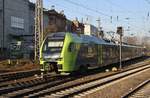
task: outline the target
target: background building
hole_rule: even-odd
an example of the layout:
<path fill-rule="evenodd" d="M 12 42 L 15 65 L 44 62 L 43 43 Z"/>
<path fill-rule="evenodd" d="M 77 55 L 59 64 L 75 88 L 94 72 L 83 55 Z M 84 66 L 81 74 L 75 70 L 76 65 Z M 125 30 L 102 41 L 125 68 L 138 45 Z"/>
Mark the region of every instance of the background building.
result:
<path fill-rule="evenodd" d="M 30 55 L 31 53 L 33 56 L 34 44 L 34 31 L 35 25 L 34 27 L 35 20 L 34 22 L 35 16 L 35 4 L 30 2 L 28 1 L 30 0 L 0 0 L 0 52 L 3 53 L 5 52 L 9 54 L 4 54 L 8 56 L 9 56 L 12 54 L 14 58 L 14 54 L 16 57 L 18 52 L 19 56 L 20 57 L 21 57 L 20 54 L 22 54 L 22 57 L 27 57 L 27 59 Z M 65 15 L 64 14 L 62 10 L 59 14 L 59 12 L 55 11 L 54 7 L 49 10 L 44 9 L 44 33 L 45 35 L 49 33 L 56 32 L 62 32 L 67 31 L 74 32 L 78 32 L 78 28 L 80 28 L 80 25 L 82 26 L 81 32 L 82 30 L 82 33 L 84 29 L 84 25 L 83 24 L 81 25 L 78 21 L 79 27 L 74 28 L 72 28 L 72 25 L 78 25 L 73 22 L 69 20 L 67 20 Z M 4 18 L 4 22 L 3 24 L 3 20 Z M 69 21 L 71 22 L 66 22 Z"/>
<path fill-rule="evenodd" d="M 64 14 L 62 10 L 59 14 L 55 9 L 50 9 L 52 10 L 49 10 L 45 12 L 48 16 L 48 23 L 46 27 L 45 29 L 44 27 L 44 35 L 47 35 L 48 33 L 59 32 L 65 32 L 66 30 L 66 20 L 67 20 L 65 15 Z"/>
<path fill-rule="evenodd" d="M 71 23 L 71 31 L 69 31 L 75 33 L 80 34 L 84 34 L 84 24 L 79 22 L 77 18 L 75 19 L 77 20 L 73 20 Z M 67 25 L 69 25 L 68 23 Z M 68 31 L 68 30 L 67 29 L 67 31 Z"/>
<path fill-rule="evenodd" d="M 3 21 L 3 10 L 2 12 L 3 8 L 3 0 L 0 0 L 0 49 L 2 47 L 2 43 L 3 37 L 2 39 L 3 33 L 2 35 L 3 31 L 3 23 L 2 25 Z"/>
<path fill-rule="evenodd" d="M 19 47 L 23 49 L 22 51 L 26 52 L 26 53 L 32 50 L 33 50 L 33 46 L 34 40 L 33 35 L 34 37 L 34 24 L 35 8 L 35 4 L 32 3 L 27 0 L 0 0 L 0 50 L 2 50 L 2 48 L 4 48 L 3 50 L 7 51 L 8 53 L 8 49 L 10 52 L 10 49 L 18 47 L 17 45 L 21 45 Z M 48 24 L 48 16 L 45 12 L 44 14 L 44 26 L 45 28 Z M 4 18 L 4 22 L 3 24 L 3 20 Z M 18 44 L 19 43 L 21 44 Z"/>
<path fill-rule="evenodd" d="M 28 34 L 29 34 L 29 25 L 28 27 L 29 21 L 29 8 L 28 4 L 29 4 L 28 0 L 0 0 L 0 2 L 3 2 L 1 3 L 0 3 L 3 7 L 4 5 L 4 9 L 2 9 L 2 14 L 4 10 L 4 15 L 1 15 L 0 21 L 1 20 L 2 22 L 4 18 L 4 24 L 1 25 L 1 29 L 2 28 L 0 33 L 1 35 L 1 42 L 0 47 L 2 47 L 3 42 L 4 44 L 4 48 L 8 48 L 10 42 L 14 41 L 15 40 L 15 36 L 23 35 Z M 4 33 L 3 30 L 3 25 L 4 27 Z"/>
<path fill-rule="evenodd" d="M 133 36 L 124 36 L 123 38 L 123 42 L 133 45 L 142 45 L 142 38 L 141 37 Z"/>
<path fill-rule="evenodd" d="M 96 27 L 93 25 L 89 24 L 85 24 L 84 27 L 84 34 L 87 35 L 98 36 L 98 32 L 99 32 L 97 27 Z"/>
<path fill-rule="evenodd" d="M 10 43 L 20 43 L 20 44 L 17 45 L 21 45 L 21 44 L 20 41 L 20 40 L 24 40 L 19 36 L 27 35 L 30 34 L 29 29 L 29 1 L 27 0 L 0 0 L 0 10 L 1 8 L 0 15 L 0 24 L 1 22 L 0 29 L 0 49 L 2 52 L 3 53 L 8 53 L 8 54 L 4 54 L 8 56 L 9 53 L 10 47 L 15 44 L 10 45 L 12 44 Z M 12 47 L 15 48 L 16 48 L 16 46 L 16 45 Z"/>

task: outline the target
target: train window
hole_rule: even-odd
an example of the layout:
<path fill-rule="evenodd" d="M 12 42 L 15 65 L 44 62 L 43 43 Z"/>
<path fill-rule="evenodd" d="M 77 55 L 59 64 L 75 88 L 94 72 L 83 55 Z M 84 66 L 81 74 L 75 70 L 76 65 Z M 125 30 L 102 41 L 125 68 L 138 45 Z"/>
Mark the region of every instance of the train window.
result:
<path fill-rule="evenodd" d="M 113 51 L 111 45 L 109 48 L 109 54 L 110 58 L 113 58 Z"/>
<path fill-rule="evenodd" d="M 49 42 L 48 43 L 48 47 L 62 47 L 63 45 L 63 41 L 54 41 L 56 42 L 51 41 Z"/>
<path fill-rule="evenodd" d="M 109 57 L 109 51 L 107 47 L 108 46 L 104 46 L 103 51 L 103 57 L 105 58 Z"/>
<path fill-rule="evenodd" d="M 69 48 L 68 46 L 68 51 L 71 52 L 72 52 L 73 48 L 73 43 L 70 43 Z"/>
<path fill-rule="evenodd" d="M 88 53 L 92 53 L 93 51 L 92 47 L 88 47 Z"/>
<path fill-rule="evenodd" d="M 47 47 L 45 44 L 43 47 L 43 51 L 46 51 Z"/>
<path fill-rule="evenodd" d="M 80 45 L 81 44 L 77 43 L 74 45 L 76 46 L 76 50 L 79 50 L 80 46 Z"/>
<path fill-rule="evenodd" d="M 70 43 L 68 51 L 71 52 L 72 52 L 76 51 L 76 47 L 75 43 Z"/>

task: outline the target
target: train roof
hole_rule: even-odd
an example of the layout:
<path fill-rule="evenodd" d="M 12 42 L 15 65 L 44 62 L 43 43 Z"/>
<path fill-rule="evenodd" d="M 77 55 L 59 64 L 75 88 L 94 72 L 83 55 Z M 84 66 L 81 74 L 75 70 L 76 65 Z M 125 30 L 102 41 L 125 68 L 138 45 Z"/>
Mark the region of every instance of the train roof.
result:
<path fill-rule="evenodd" d="M 92 43 L 99 44 L 108 45 L 112 45 L 119 46 L 119 44 L 117 44 L 114 42 L 106 39 L 100 38 L 93 36 L 85 35 L 81 34 L 80 36 L 77 36 L 77 34 L 71 34 L 75 37 L 80 37 L 82 41 L 82 43 Z M 140 46 L 130 45 L 122 43 L 123 46 L 130 47 L 142 48 L 144 48 Z"/>
<path fill-rule="evenodd" d="M 118 46 L 120 45 L 115 43 L 116 42 L 111 41 L 101 38 L 100 38 L 93 36 L 85 35 L 81 34 L 79 35 L 75 33 L 71 33 L 67 32 L 72 35 L 73 39 L 77 41 L 75 42 L 88 43 L 93 43 L 98 44 L 109 45 L 113 46 L 111 45 L 115 46 L 113 45 Z M 47 35 L 47 37 L 61 37 L 66 35 L 68 33 L 64 32 L 58 32 L 56 33 L 52 33 Z M 131 47 L 142 48 L 144 48 L 140 46 L 130 45 L 122 43 L 122 46 Z"/>

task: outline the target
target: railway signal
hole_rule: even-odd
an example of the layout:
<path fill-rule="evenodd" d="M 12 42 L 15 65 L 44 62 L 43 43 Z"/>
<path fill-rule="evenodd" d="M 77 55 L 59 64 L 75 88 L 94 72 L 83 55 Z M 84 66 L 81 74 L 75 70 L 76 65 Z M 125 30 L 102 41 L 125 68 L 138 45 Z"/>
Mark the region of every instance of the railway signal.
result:
<path fill-rule="evenodd" d="M 121 27 L 117 27 L 117 32 L 120 36 L 120 46 L 119 50 L 120 58 L 120 69 L 122 69 L 122 43 L 123 31 L 123 27 L 119 26 Z"/>

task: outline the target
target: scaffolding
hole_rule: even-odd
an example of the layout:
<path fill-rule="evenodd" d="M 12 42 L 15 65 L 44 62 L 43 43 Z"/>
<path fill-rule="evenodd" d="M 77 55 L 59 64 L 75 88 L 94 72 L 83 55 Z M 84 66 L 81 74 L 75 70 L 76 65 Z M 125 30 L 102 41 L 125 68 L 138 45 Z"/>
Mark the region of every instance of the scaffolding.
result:
<path fill-rule="evenodd" d="M 36 0 L 35 9 L 35 53 L 34 51 L 35 54 L 34 59 L 37 61 L 41 60 L 40 59 L 40 47 L 42 43 L 43 39 L 43 0 Z"/>

